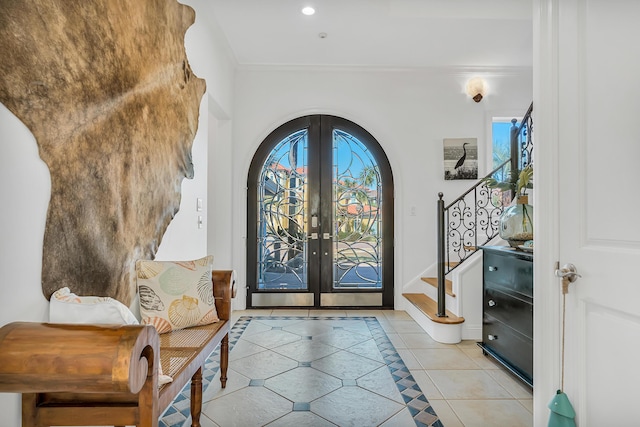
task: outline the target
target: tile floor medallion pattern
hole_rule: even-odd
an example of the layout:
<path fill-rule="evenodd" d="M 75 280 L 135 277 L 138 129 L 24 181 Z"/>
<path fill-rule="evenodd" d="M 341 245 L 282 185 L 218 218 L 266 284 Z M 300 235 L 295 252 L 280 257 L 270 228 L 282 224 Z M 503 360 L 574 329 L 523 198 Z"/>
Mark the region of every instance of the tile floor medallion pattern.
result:
<path fill-rule="evenodd" d="M 221 389 L 219 383 L 219 357 L 218 348 L 207 358 L 203 372 L 203 410 L 201 421 L 203 427 L 304 426 L 409 426 L 444 427 L 407 367 L 375 317 L 299 317 L 243 316 L 234 324 L 229 335 L 230 359 L 227 388 Z M 188 383 L 159 420 L 160 427 L 190 427 L 190 391 Z"/>

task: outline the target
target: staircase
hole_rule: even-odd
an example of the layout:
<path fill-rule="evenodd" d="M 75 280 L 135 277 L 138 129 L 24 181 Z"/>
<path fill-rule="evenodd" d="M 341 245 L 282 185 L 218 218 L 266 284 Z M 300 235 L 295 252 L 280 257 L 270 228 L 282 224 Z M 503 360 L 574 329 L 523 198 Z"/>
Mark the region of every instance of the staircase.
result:
<path fill-rule="evenodd" d="M 475 256 L 469 257 L 457 268 L 449 273 L 445 279 L 445 316 L 438 316 L 438 291 L 437 262 L 431 266 L 404 288 L 405 309 L 410 316 L 435 340 L 442 343 L 454 344 L 459 342 L 463 339 L 481 339 L 482 319 L 481 304 L 476 303 L 482 300 L 482 275 L 481 254 L 476 252 Z"/>
<path fill-rule="evenodd" d="M 503 210 L 511 201 L 511 195 L 487 187 L 483 178 L 458 198 L 446 206 L 441 192 L 438 199 L 437 261 L 427 269 L 421 277 L 415 279 L 405 286 L 403 293 L 407 313 L 435 340 L 442 343 L 455 344 L 463 339 L 482 340 L 482 257 L 479 248 L 485 245 L 502 245 L 506 244 L 499 236 L 499 218 Z M 525 167 L 532 161 L 532 117 L 533 105 L 532 103 L 518 127 L 516 118 L 512 120 L 511 135 L 511 158 L 490 173 L 485 178 L 500 174 L 504 175 Z"/>

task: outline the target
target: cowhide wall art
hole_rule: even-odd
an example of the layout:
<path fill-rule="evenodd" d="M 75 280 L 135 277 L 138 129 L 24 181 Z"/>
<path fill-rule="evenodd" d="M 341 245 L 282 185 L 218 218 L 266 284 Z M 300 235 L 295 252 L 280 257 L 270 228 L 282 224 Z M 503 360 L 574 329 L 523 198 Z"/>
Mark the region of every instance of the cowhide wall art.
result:
<path fill-rule="evenodd" d="M 206 83 L 193 75 L 186 57 L 183 36 L 196 17 L 194 10 L 173 0 L 0 0 L 0 101 L 27 126 L 36 138 L 40 156 L 50 170 L 52 187 L 43 245 L 42 290 L 47 299 L 57 289 L 66 286 L 79 295 L 111 296 L 129 305 L 135 293 L 134 265 L 136 259 L 153 259 L 166 228 L 179 209 L 183 177 L 192 178 L 194 173 L 191 157 L 191 148 L 198 124 L 200 103 Z"/>

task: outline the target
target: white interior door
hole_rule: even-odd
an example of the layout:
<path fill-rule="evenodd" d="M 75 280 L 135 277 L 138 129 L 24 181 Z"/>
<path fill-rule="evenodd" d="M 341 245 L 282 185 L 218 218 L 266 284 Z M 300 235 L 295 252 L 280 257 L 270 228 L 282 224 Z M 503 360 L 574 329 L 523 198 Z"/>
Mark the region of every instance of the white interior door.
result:
<path fill-rule="evenodd" d="M 555 65 L 539 64 L 538 76 L 540 105 L 536 105 L 537 123 L 556 150 L 557 201 L 552 211 L 557 217 L 557 225 L 551 219 L 548 232 L 557 232 L 558 239 L 550 244 L 550 250 L 557 253 L 560 264 L 574 263 L 582 277 L 572 284 L 566 300 L 566 333 L 564 389 L 576 409 L 578 426 L 637 426 L 640 376 L 640 283 L 638 271 L 640 264 L 640 192 L 638 184 L 640 153 L 640 133 L 636 124 L 640 115 L 640 58 L 638 47 L 640 40 L 640 2 L 633 0 L 554 0 L 537 2 L 548 17 L 541 18 L 540 57 L 546 57 Z M 537 372 L 533 383 L 547 386 L 545 390 L 536 390 L 536 425 L 545 425 L 546 404 L 552 399 L 551 385 L 560 386 L 560 345 L 553 341 L 559 337 L 550 323 L 538 318 L 535 325 L 545 327 L 536 334 L 537 367 L 550 366 L 556 368 Z M 536 298 L 536 304 L 554 299 L 553 294 L 559 291 L 560 282 L 551 275 L 551 264 L 537 266 L 540 301 Z M 556 307 L 536 310 L 536 316 L 544 315 L 545 309 L 551 318 L 560 319 L 561 298 L 555 297 Z M 545 148 L 539 161 L 553 161 L 550 149 Z M 555 192 L 554 185 L 543 178 L 551 195 Z M 547 171 L 553 174 L 548 165 L 542 165 L 535 173 Z M 546 144 L 537 132 L 535 144 Z M 559 351 L 554 354 L 548 354 L 549 347 Z M 542 204 L 554 204 L 543 197 Z M 545 33 L 553 37 L 544 41 Z M 550 258 L 541 254 L 540 261 Z"/>

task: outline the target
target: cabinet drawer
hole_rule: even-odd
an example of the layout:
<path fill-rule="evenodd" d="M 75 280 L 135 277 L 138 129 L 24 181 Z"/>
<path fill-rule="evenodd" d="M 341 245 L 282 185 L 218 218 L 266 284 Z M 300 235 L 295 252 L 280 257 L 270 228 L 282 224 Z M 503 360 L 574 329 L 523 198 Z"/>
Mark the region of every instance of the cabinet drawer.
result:
<path fill-rule="evenodd" d="M 515 331 L 498 320 L 490 316 L 485 314 L 483 329 L 483 342 L 485 346 L 489 348 L 506 361 L 514 368 L 530 379 L 533 379 L 533 340 Z"/>
<path fill-rule="evenodd" d="M 486 288 L 484 294 L 484 313 L 489 315 L 502 322 L 531 339 L 533 338 L 533 304 L 526 298 L 518 298 L 498 288 Z"/>
<path fill-rule="evenodd" d="M 484 254 L 483 271 L 485 287 L 502 287 L 512 289 L 516 292 L 533 298 L 533 264 L 531 261 L 514 257 L 508 257 L 493 253 L 485 252 Z"/>

